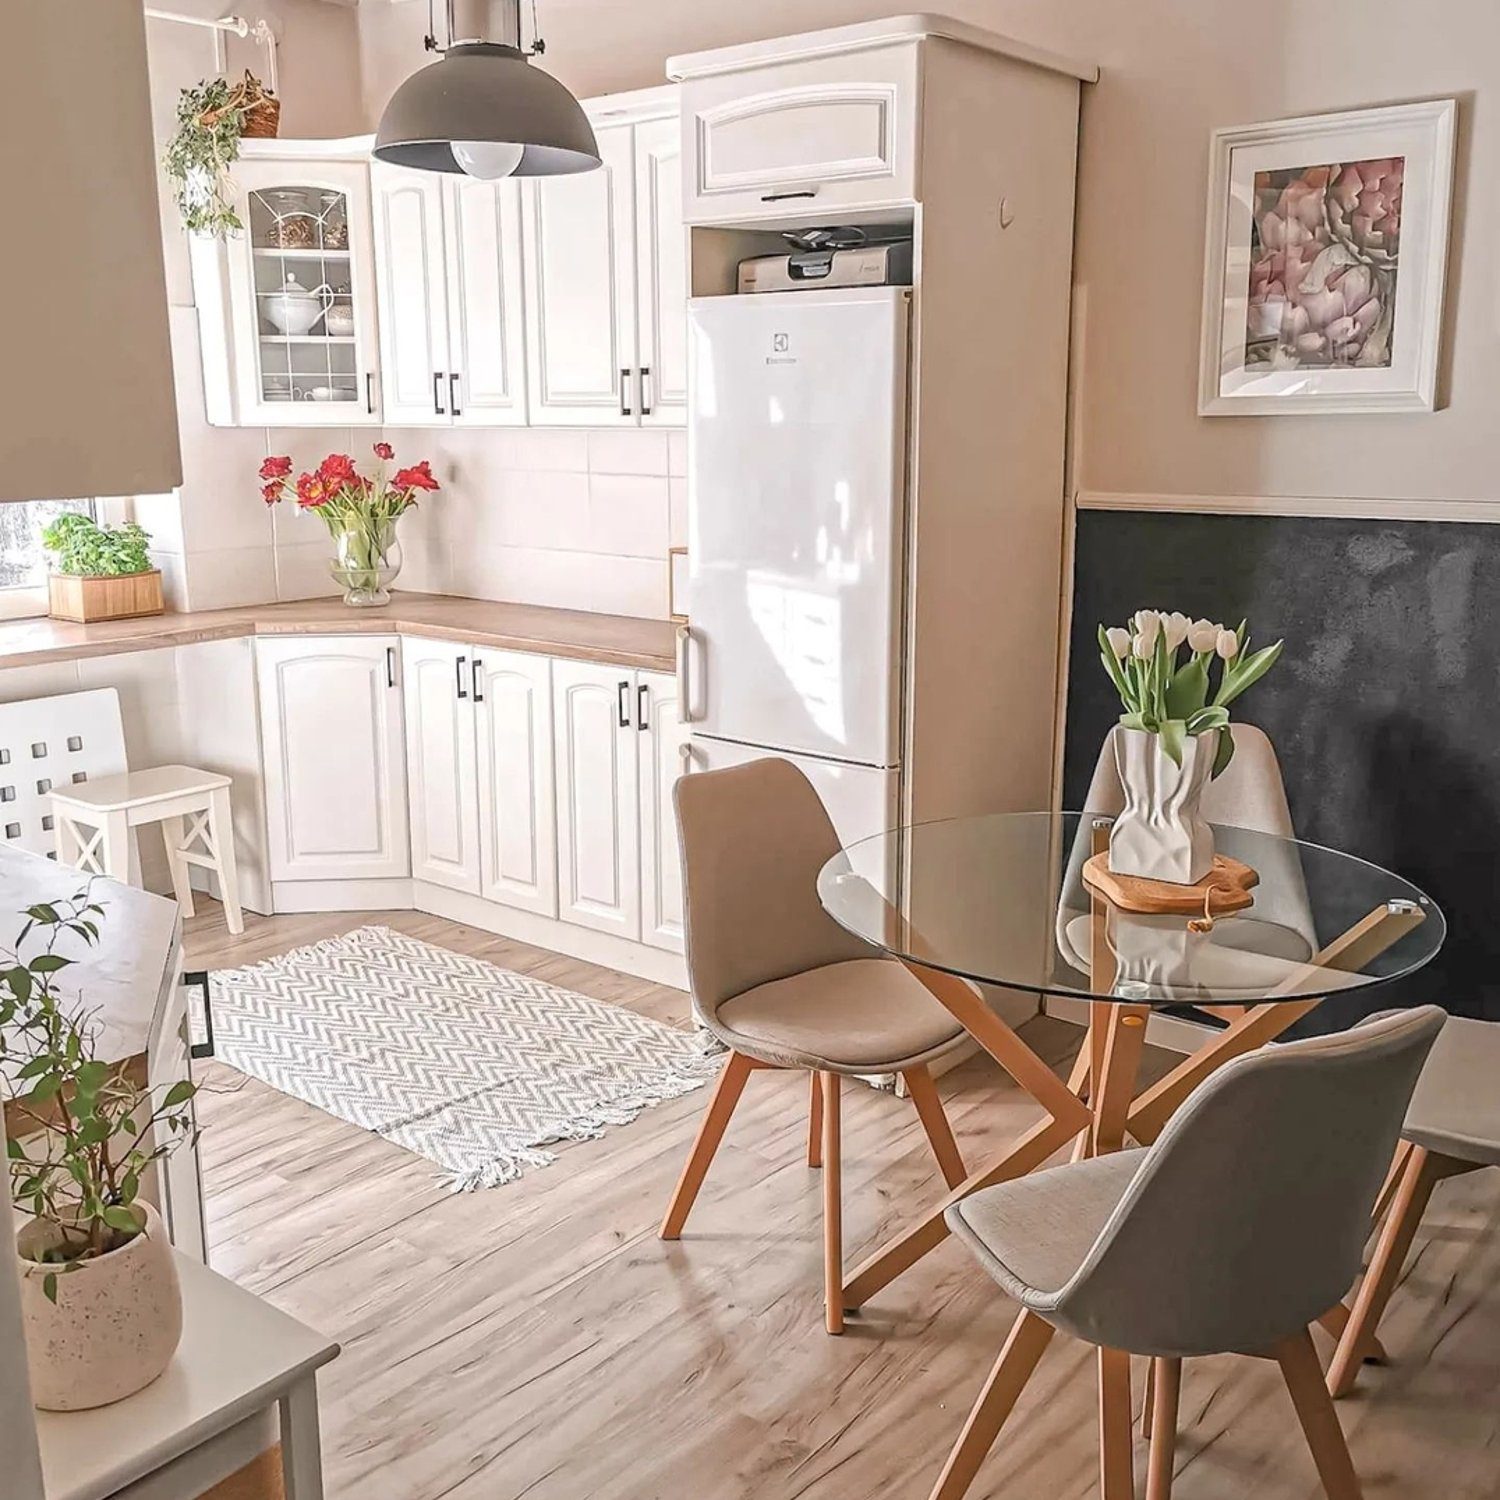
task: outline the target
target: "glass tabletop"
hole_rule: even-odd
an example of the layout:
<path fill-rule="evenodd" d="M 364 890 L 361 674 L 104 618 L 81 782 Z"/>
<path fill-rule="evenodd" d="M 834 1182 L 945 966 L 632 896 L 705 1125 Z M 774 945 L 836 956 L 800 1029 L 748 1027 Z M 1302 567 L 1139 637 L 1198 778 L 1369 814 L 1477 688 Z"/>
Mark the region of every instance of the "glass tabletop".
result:
<path fill-rule="evenodd" d="M 824 907 L 841 926 L 892 955 L 985 983 L 1060 996 L 1152 1005 L 1242 1004 L 1267 999 L 1311 999 L 1379 984 L 1413 972 L 1433 958 L 1445 939 L 1445 919 L 1430 898 L 1410 882 L 1367 861 L 1310 843 L 1226 826 L 1214 826 L 1216 851 L 1250 866 L 1259 876 L 1249 908 L 1214 920 L 1210 931 L 1194 931 L 1187 915 L 1150 916 L 1127 913 L 1095 898 L 1083 881 L 1083 865 L 1107 832 L 1109 820 L 1090 814 L 1017 813 L 970 817 L 900 827 L 849 845 L 821 869 L 817 890 Z"/>

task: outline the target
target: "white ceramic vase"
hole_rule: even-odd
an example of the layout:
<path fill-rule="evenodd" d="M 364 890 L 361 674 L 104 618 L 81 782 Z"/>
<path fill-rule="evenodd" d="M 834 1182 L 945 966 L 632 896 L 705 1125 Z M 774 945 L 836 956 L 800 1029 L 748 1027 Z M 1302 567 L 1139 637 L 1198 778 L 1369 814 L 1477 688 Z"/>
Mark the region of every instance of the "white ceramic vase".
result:
<path fill-rule="evenodd" d="M 36 1260 L 56 1238 L 55 1226 L 31 1219 L 18 1233 L 23 1316 L 33 1401 L 40 1410 L 84 1410 L 121 1400 L 148 1385 L 167 1368 L 181 1338 L 182 1301 L 175 1261 L 164 1226 L 154 1208 L 144 1203 L 145 1230 L 120 1248 L 57 1275 L 55 1303 L 44 1295 L 44 1278 L 58 1268 Z"/>
<path fill-rule="evenodd" d="M 1214 855 L 1213 831 L 1200 815 L 1201 796 L 1210 778 L 1220 731 L 1214 729 L 1186 739 L 1180 767 L 1164 752 L 1159 735 L 1121 727 L 1114 736 L 1116 765 L 1125 796 L 1125 807 L 1110 829 L 1109 866 L 1112 872 L 1181 884 L 1195 884 L 1210 872 Z"/>

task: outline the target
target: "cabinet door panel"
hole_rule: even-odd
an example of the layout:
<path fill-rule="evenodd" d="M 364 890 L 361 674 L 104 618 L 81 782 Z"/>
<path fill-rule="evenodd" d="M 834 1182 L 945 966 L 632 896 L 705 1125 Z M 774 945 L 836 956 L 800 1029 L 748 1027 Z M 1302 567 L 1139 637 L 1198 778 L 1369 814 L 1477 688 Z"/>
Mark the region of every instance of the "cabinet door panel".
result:
<path fill-rule="evenodd" d="M 676 117 L 639 124 L 635 130 L 635 148 L 638 311 L 643 425 L 685 425 L 687 401 L 687 233 L 683 220 L 680 124 Z"/>
<path fill-rule="evenodd" d="M 370 426 L 381 421 L 377 376 L 378 354 L 369 176 L 364 162 L 286 162 L 249 160 L 235 164 L 236 208 L 246 229 L 225 243 L 235 422 L 242 426 Z M 211 409 L 222 404 L 211 394 Z"/>
<path fill-rule="evenodd" d="M 523 205 L 530 415 L 533 424 L 634 425 L 637 420 L 632 126 L 601 127 L 596 133 L 603 164 L 597 171 L 536 181 L 525 186 Z"/>
<path fill-rule="evenodd" d="M 454 420 L 459 425 L 515 425 L 527 422 L 520 240 L 520 185 L 514 181 L 495 184 L 462 179 L 447 183 L 449 212 L 447 220 L 450 338 L 450 362 L 457 379 L 448 392 Z"/>
<path fill-rule="evenodd" d="M 565 920 L 635 940 L 639 937 L 639 892 L 636 749 L 631 706 L 634 684 L 628 672 L 592 664 L 558 661 L 553 664 L 557 792 L 559 915 Z"/>
<path fill-rule="evenodd" d="M 638 775 L 641 852 L 641 940 L 648 945 L 679 953 L 684 951 L 684 911 L 680 853 L 673 795 L 674 783 L 686 769 L 682 752 L 689 744 L 689 729 L 679 721 L 676 679 L 671 675 L 641 672 L 638 676 L 636 707 L 638 730 Z"/>
<path fill-rule="evenodd" d="M 387 422 L 414 425 L 448 425 L 448 324 L 442 180 L 440 175 L 373 164 L 371 168 L 375 260 L 379 300 L 384 412 Z"/>
<path fill-rule="evenodd" d="M 475 894 L 479 889 L 479 860 L 476 797 L 475 732 L 468 647 L 407 637 L 402 642 L 412 869 L 414 877 Z"/>
<path fill-rule="evenodd" d="M 485 651 L 477 658 L 475 718 L 477 727 L 479 835 L 481 858 L 481 893 L 490 900 L 551 916 L 557 916 L 556 821 L 553 776 L 553 737 L 550 660 L 540 655 Z"/>
<path fill-rule="evenodd" d="M 391 666 L 400 657 L 395 636 L 261 639 L 256 644 L 264 748 L 271 878 L 277 880 L 403 877 L 409 875 L 405 759 L 399 681 Z"/>

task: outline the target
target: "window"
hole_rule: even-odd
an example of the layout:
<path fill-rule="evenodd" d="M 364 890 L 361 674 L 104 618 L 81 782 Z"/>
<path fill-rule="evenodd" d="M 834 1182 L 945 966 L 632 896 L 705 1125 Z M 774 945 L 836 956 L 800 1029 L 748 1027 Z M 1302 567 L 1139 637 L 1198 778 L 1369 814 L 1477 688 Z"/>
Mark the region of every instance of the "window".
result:
<path fill-rule="evenodd" d="M 94 514 L 93 502 L 86 500 L 38 500 L 0 504 L 0 619 L 46 614 L 48 606 L 46 584 L 49 558 L 41 543 L 41 533 L 57 516 L 69 512 Z"/>

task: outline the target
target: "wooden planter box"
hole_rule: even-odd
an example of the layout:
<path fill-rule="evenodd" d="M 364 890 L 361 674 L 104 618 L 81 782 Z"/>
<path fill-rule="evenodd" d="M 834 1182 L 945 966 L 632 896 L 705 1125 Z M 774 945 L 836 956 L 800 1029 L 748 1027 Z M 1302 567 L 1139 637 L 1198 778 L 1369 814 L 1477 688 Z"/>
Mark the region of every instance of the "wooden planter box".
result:
<path fill-rule="evenodd" d="M 95 577 L 49 574 L 49 614 L 53 617 L 84 623 L 161 614 L 164 610 L 160 570 L 154 570 L 133 574 Z"/>

